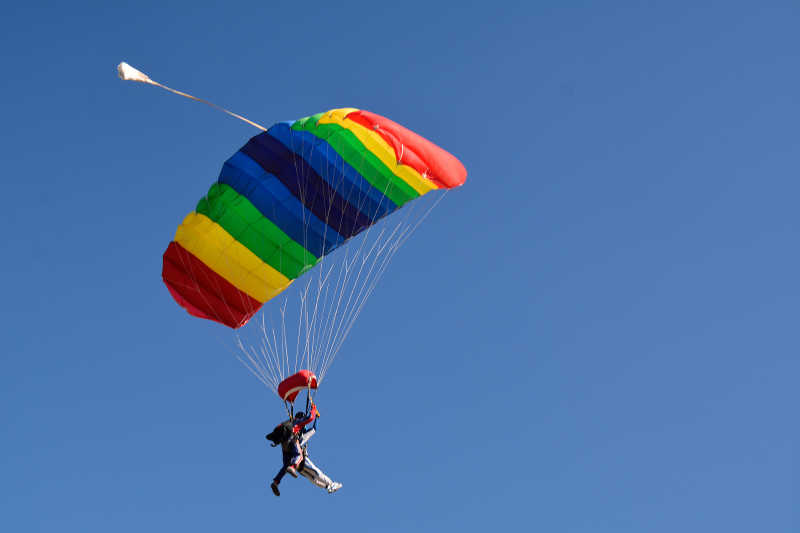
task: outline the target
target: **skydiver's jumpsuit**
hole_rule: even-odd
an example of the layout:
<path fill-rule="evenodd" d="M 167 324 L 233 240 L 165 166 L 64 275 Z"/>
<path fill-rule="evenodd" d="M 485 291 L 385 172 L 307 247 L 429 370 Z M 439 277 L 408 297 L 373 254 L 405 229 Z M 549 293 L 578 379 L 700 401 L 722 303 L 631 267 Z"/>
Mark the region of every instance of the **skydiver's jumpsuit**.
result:
<path fill-rule="evenodd" d="M 289 466 L 295 467 L 300 474 L 319 487 L 328 489 L 333 483 L 310 459 L 305 451 L 305 447 L 309 439 L 316 433 L 316 410 L 313 410 L 310 416 L 297 422 L 293 428 L 293 435 L 288 440 L 281 444 L 283 457 L 283 465 L 273 481 L 278 485 L 286 473 Z M 305 426 L 313 420 L 315 425 L 310 429 L 305 429 Z"/>
<path fill-rule="evenodd" d="M 307 478 L 311 482 L 317 486 L 326 489 L 330 488 L 333 483 L 333 481 L 328 477 L 311 461 L 306 452 L 305 448 L 303 448 L 303 459 L 298 470 L 300 474 Z M 301 446 L 305 447 L 305 444 L 315 432 L 313 428 L 305 433 Z"/>

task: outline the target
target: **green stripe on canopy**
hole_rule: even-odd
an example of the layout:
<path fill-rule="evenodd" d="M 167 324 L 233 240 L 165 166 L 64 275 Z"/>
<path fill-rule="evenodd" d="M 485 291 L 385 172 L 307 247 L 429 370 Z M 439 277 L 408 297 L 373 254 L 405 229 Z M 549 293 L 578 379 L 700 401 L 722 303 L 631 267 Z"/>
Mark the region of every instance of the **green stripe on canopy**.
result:
<path fill-rule="evenodd" d="M 382 161 L 363 145 L 353 133 L 337 124 L 317 124 L 323 113 L 295 121 L 291 129 L 308 131 L 317 137 L 326 141 L 342 158 L 346 162 L 365 178 L 370 184 L 387 197 L 399 207 L 411 200 L 421 195 L 401 178 L 393 173 Z"/>
<path fill-rule="evenodd" d="M 266 263 L 290 279 L 295 279 L 315 265 L 320 260 L 293 240 L 268 219 L 243 196 L 227 185 L 216 183 L 209 190 L 208 194 L 200 200 L 195 211 L 201 213 L 217 223 L 228 233 Z"/>

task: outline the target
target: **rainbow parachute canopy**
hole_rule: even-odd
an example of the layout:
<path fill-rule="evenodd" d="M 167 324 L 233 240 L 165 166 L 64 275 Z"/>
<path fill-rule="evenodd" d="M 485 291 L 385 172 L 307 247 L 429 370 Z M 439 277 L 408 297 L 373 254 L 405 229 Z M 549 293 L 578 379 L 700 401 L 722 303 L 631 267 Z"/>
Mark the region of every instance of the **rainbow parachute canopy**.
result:
<path fill-rule="evenodd" d="M 292 122 L 277 123 L 252 139 L 224 163 L 218 180 L 181 224 L 163 256 L 162 278 L 175 300 L 191 314 L 236 328 L 243 326 L 262 306 L 337 247 L 410 201 L 436 189 L 451 189 L 465 183 L 466 170 L 457 158 L 421 136 L 388 119 L 367 111 L 348 108 L 336 109 Z"/>

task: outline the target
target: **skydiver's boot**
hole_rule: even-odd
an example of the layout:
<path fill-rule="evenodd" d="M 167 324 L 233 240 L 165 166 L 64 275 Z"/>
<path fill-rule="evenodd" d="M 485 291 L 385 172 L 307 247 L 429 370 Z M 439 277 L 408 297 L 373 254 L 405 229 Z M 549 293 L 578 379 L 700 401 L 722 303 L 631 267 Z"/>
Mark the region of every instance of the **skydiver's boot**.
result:
<path fill-rule="evenodd" d="M 335 492 L 341 488 L 342 484 L 338 482 L 332 482 L 327 488 L 328 493 L 331 494 Z"/>
<path fill-rule="evenodd" d="M 275 496 L 280 496 L 280 492 L 278 487 L 278 483 L 274 481 L 270 484 L 270 487 Z"/>
<path fill-rule="evenodd" d="M 295 467 L 293 466 L 288 466 L 286 469 L 287 473 L 289 473 L 292 477 L 297 478 L 298 478 L 298 473 Z"/>

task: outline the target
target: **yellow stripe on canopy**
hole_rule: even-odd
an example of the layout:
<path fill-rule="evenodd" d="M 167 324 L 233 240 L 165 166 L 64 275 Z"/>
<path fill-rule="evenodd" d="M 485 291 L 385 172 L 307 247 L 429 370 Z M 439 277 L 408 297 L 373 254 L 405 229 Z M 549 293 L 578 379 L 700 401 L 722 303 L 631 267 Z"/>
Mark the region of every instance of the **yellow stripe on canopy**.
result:
<path fill-rule="evenodd" d="M 192 211 L 184 220 L 177 230 L 174 240 L 213 270 L 240 290 L 261 302 L 266 302 L 284 290 L 292 281 L 259 258 L 216 223 L 204 215 Z"/>
<path fill-rule="evenodd" d="M 404 181 L 421 195 L 438 188 L 433 182 L 424 178 L 413 168 L 398 162 L 394 148 L 377 133 L 356 122 L 345 119 L 346 115 L 359 109 L 353 108 L 344 108 L 329 111 L 323 114 L 317 123 L 322 124 L 336 124 L 348 130 L 355 135 L 364 146 L 384 163 L 388 169 Z"/>

